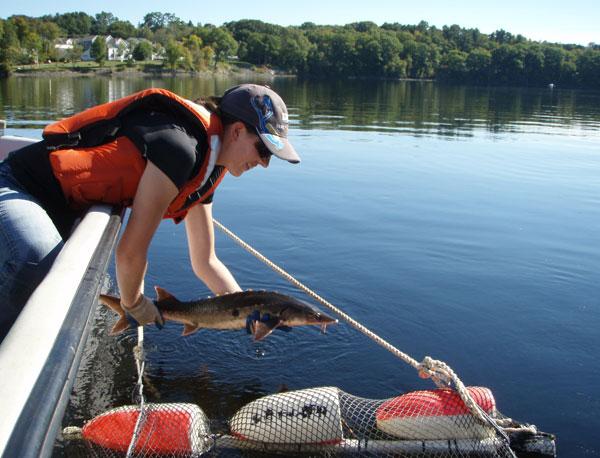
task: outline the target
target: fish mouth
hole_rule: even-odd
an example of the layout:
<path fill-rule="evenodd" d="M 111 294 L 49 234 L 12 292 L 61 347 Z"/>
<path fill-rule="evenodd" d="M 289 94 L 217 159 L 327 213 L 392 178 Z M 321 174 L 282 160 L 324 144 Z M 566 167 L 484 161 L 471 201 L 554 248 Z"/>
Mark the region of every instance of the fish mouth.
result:
<path fill-rule="evenodd" d="M 327 326 L 333 324 L 337 324 L 338 322 L 338 320 L 336 319 L 330 318 L 329 317 L 327 321 L 322 321 L 319 323 L 320 327 L 320 330 L 322 334 L 325 334 L 327 329 Z"/>
<path fill-rule="evenodd" d="M 321 333 L 325 334 L 326 332 L 327 326 L 333 324 L 337 324 L 338 320 L 327 315 L 321 313 L 316 316 L 315 316 L 313 321 L 309 324 L 320 326 Z"/>
<path fill-rule="evenodd" d="M 316 324 L 328 325 L 329 324 L 336 324 L 338 323 L 338 319 L 332 317 L 324 313 L 321 312 L 317 314 L 315 318 Z"/>

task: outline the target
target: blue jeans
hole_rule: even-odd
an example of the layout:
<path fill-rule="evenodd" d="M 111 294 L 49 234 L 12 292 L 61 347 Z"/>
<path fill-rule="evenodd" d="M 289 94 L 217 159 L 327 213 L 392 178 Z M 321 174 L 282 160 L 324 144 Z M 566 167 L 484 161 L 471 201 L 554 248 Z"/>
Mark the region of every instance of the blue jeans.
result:
<path fill-rule="evenodd" d="M 31 294 L 43 279 L 63 245 L 63 241 L 51 219 L 37 200 L 25 191 L 13 176 L 10 166 L 4 162 L 0 162 L 0 342 L 3 340 Z"/>

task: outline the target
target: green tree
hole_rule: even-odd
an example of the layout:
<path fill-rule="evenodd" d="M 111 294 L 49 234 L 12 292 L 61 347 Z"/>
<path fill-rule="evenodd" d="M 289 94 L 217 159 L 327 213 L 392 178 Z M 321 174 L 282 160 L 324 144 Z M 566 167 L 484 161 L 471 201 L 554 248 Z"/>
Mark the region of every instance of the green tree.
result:
<path fill-rule="evenodd" d="M 576 64 L 577 57 L 572 53 L 568 53 L 564 61 L 561 68 L 560 83 L 562 85 L 572 87 L 577 85 L 577 62 Z"/>
<path fill-rule="evenodd" d="M 6 21 L 0 20 L 0 77 L 6 76 L 11 73 L 12 66 L 15 63 L 19 53 L 20 44 L 17 35 L 15 27 L 11 21 Z"/>
<path fill-rule="evenodd" d="M 238 42 L 246 42 L 251 33 L 260 33 L 270 35 L 279 35 L 283 32 L 284 28 L 280 26 L 266 23 L 259 20 L 241 20 L 239 21 L 231 22 L 224 24 L 224 27 L 231 32 L 234 38 Z M 202 36 L 201 32 L 199 36 Z"/>
<path fill-rule="evenodd" d="M 184 45 L 190 54 L 191 63 L 191 67 L 197 71 L 204 70 L 216 64 L 215 53 L 211 47 L 203 45 L 202 39 L 196 35 L 192 35 L 184 41 Z"/>
<path fill-rule="evenodd" d="M 59 37 L 74 37 L 91 33 L 122 38 L 137 37 L 149 40 L 171 68 L 181 67 L 202 69 L 235 55 L 256 65 L 268 65 L 305 75 L 325 77 L 372 76 L 427 78 L 437 77 L 455 81 L 467 80 L 479 84 L 544 85 L 551 82 L 566 86 L 597 87 L 597 56 L 600 46 L 592 44 L 586 48 L 575 44 L 566 45 L 535 42 L 501 29 L 489 35 L 454 24 L 440 29 L 423 21 L 416 25 L 385 22 L 381 27 L 367 20 L 340 26 L 321 26 L 308 22 L 299 27 L 285 27 L 256 20 L 232 21 L 221 27 L 209 24 L 195 26 L 189 21 L 185 22 L 171 13 L 152 12 L 145 15 L 142 23 L 137 27 L 126 21 L 121 21 L 111 13 L 103 11 L 93 17 L 81 12 L 47 15 L 38 18 L 16 15 L 0 21 L 0 59 L 4 70 L 14 64 L 56 59 L 55 40 Z M 148 57 L 148 46 L 138 50 L 135 58 Z M 80 58 L 78 50 L 69 56 L 70 61 Z M 102 61 L 103 52 L 95 52 L 94 56 Z"/>
<path fill-rule="evenodd" d="M 45 61 L 48 60 L 56 61 L 58 58 L 58 54 L 54 45 L 56 40 L 61 34 L 61 30 L 55 23 L 48 21 L 39 21 L 36 25 L 36 29 L 42 40 L 41 59 Z"/>
<path fill-rule="evenodd" d="M 169 36 L 173 38 L 177 41 L 181 41 L 191 34 L 195 32 L 195 27 L 173 16 L 173 19 L 168 22 L 166 29 Z"/>
<path fill-rule="evenodd" d="M 384 74 L 389 77 L 401 78 L 405 78 L 407 75 L 407 61 L 403 60 L 398 56 L 393 56 L 390 60 L 386 61 L 384 68 Z"/>
<path fill-rule="evenodd" d="M 279 54 L 276 63 L 280 67 L 290 71 L 299 71 L 305 68 L 307 59 L 311 44 L 302 32 L 296 29 L 286 29 L 281 36 L 281 44 L 279 50 Z"/>
<path fill-rule="evenodd" d="M 80 61 L 84 50 L 82 46 L 78 44 L 74 44 L 72 48 L 67 51 L 65 56 L 66 60 L 72 63 L 74 63 Z"/>
<path fill-rule="evenodd" d="M 588 48 L 577 58 L 577 68 L 580 81 L 584 86 L 593 88 L 600 89 L 600 51 L 592 48 Z"/>
<path fill-rule="evenodd" d="M 486 84 L 490 81 L 491 65 L 491 52 L 486 49 L 480 48 L 476 48 L 469 53 L 465 62 L 468 79 L 473 82 Z"/>
<path fill-rule="evenodd" d="M 452 49 L 444 58 L 439 74 L 443 78 L 451 81 L 464 82 L 466 79 L 468 72 L 467 64 L 468 54 L 457 49 Z"/>
<path fill-rule="evenodd" d="M 416 43 L 410 55 L 412 61 L 411 72 L 410 76 L 417 78 L 430 78 L 434 76 L 434 73 L 440 58 L 438 50 L 433 46 L 430 47 L 423 43 Z"/>
<path fill-rule="evenodd" d="M 94 19 L 83 12 L 72 12 L 74 13 L 56 14 L 54 20 L 60 28 L 64 30 L 66 35 L 70 37 L 88 35 L 91 33 L 92 21 Z"/>
<path fill-rule="evenodd" d="M 201 35 L 200 36 L 203 42 L 214 50 L 217 61 L 223 61 L 227 59 L 227 57 L 235 55 L 238 49 L 238 44 L 230 31 L 223 27 L 218 27 L 212 28 L 213 27 L 200 30 Z"/>
<path fill-rule="evenodd" d="M 107 48 L 106 39 L 98 35 L 91 45 L 90 55 L 99 65 L 103 66 L 107 58 Z"/>
<path fill-rule="evenodd" d="M 109 25 L 108 30 L 111 36 L 118 38 L 123 38 L 125 39 L 133 37 L 137 35 L 136 28 L 128 21 L 123 21 L 117 20 Z"/>
<path fill-rule="evenodd" d="M 253 32 L 249 34 L 245 43 L 245 54 L 240 57 L 256 65 L 270 65 L 274 63 L 276 57 L 279 53 L 281 45 L 281 39 L 278 37 L 257 32 Z"/>
<path fill-rule="evenodd" d="M 331 40 L 328 44 L 329 45 L 326 49 L 328 53 L 327 59 L 329 60 L 333 74 L 337 76 L 344 75 L 356 75 L 356 57 L 357 49 L 356 44 L 357 34 L 352 32 L 341 31 L 338 33 L 333 34 Z"/>
<path fill-rule="evenodd" d="M 138 42 L 134 48 L 132 55 L 133 59 L 137 61 L 141 61 L 150 60 L 152 56 L 152 46 L 150 42 L 144 40 L 139 42 Z"/>
<path fill-rule="evenodd" d="M 142 25 L 140 25 L 137 30 L 136 36 L 139 38 L 145 39 L 149 41 L 154 41 L 154 33 L 149 27 Z"/>
<path fill-rule="evenodd" d="M 165 27 L 164 21 L 163 14 L 159 12 L 152 12 L 146 14 L 143 19 L 142 26 L 146 27 L 155 33 L 158 29 Z"/>
<path fill-rule="evenodd" d="M 173 14 L 170 13 L 152 12 L 145 15 L 143 19 L 142 26 L 147 27 L 154 32 L 161 28 L 167 28 L 171 22 L 180 22 L 181 20 Z"/>
<path fill-rule="evenodd" d="M 215 65 L 215 55 L 216 57 L 214 50 L 209 46 L 204 46 L 201 50 L 201 65 L 200 69 L 207 68 Z"/>
<path fill-rule="evenodd" d="M 96 14 L 92 21 L 91 30 L 90 30 L 92 34 L 103 35 L 108 35 L 110 26 L 118 19 L 111 13 L 102 11 L 101 13 Z"/>
<path fill-rule="evenodd" d="M 356 55 L 355 70 L 357 76 L 379 76 L 383 74 L 383 53 L 381 45 L 376 34 L 372 33 L 360 33 L 356 38 Z"/>
<path fill-rule="evenodd" d="M 151 41 L 161 44 L 165 48 L 169 41 L 174 40 L 174 39 L 167 29 L 163 28 L 159 28 L 153 35 L 153 40 Z"/>
<path fill-rule="evenodd" d="M 29 63 L 38 64 L 40 59 L 40 55 L 42 50 L 42 45 L 43 45 L 41 37 L 35 32 L 30 32 L 21 40 L 21 46 L 23 53 L 24 59 L 24 63 Z"/>
<path fill-rule="evenodd" d="M 535 45 L 530 45 L 525 48 L 523 60 L 523 70 L 526 84 L 531 85 L 539 84 L 543 76 L 544 68 L 544 55 L 541 48 Z"/>
<path fill-rule="evenodd" d="M 493 77 L 498 83 L 505 84 L 516 84 L 521 83 L 523 79 L 524 59 L 524 53 L 522 49 L 509 45 L 505 44 L 500 46 L 492 51 L 492 60 L 491 64 Z"/>
<path fill-rule="evenodd" d="M 170 40 L 165 48 L 165 60 L 173 72 L 175 70 L 186 53 L 185 48 L 179 43 L 174 40 Z"/>
<path fill-rule="evenodd" d="M 513 40 L 513 35 L 510 33 L 502 29 L 500 29 L 490 34 L 490 39 L 500 44 L 508 44 L 512 42 Z"/>
<path fill-rule="evenodd" d="M 389 62 L 389 61 L 399 57 L 402 53 L 404 48 L 402 44 L 398 38 L 396 34 L 388 31 L 385 31 L 381 34 L 380 39 L 382 51 L 382 57 L 384 62 Z"/>
<path fill-rule="evenodd" d="M 544 60 L 543 77 L 545 84 L 560 82 L 562 68 L 566 52 L 562 49 L 555 46 L 545 46 L 543 49 Z"/>
<path fill-rule="evenodd" d="M 364 33 L 371 33 L 376 32 L 379 28 L 376 24 L 370 21 L 361 21 L 363 22 L 358 22 L 352 23 L 346 26 L 346 28 L 349 28 L 357 32 Z"/>

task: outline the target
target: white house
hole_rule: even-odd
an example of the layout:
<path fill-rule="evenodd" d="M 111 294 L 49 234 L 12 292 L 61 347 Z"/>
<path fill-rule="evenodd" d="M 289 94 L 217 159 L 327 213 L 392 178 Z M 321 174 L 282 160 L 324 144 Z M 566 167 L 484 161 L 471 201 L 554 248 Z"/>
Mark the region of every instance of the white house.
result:
<path fill-rule="evenodd" d="M 109 35 L 104 37 L 107 47 L 107 60 L 112 61 L 122 61 L 128 58 L 131 53 L 127 41 L 120 38 L 114 38 Z M 89 36 L 77 39 L 71 39 L 84 48 L 81 57 L 81 61 L 90 61 L 94 60 L 91 54 L 92 43 L 100 36 L 95 35 L 93 36 Z"/>
<path fill-rule="evenodd" d="M 131 57 L 133 50 L 129 45 L 127 41 L 121 38 L 114 38 L 110 35 L 106 37 L 107 51 L 107 60 L 114 61 L 123 61 Z"/>
<path fill-rule="evenodd" d="M 57 58 L 61 59 L 65 58 L 70 50 L 73 49 L 74 41 L 72 38 L 67 38 L 65 39 L 57 39 L 54 46 L 57 52 Z"/>
<path fill-rule="evenodd" d="M 116 38 L 109 35 L 105 37 L 107 48 L 107 60 L 112 61 L 123 61 L 132 58 L 132 54 L 135 47 L 140 41 L 147 41 L 147 40 L 135 38 L 130 38 L 126 40 L 121 38 Z M 71 49 L 77 44 L 82 47 L 83 51 L 81 57 L 81 61 L 90 61 L 94 60 L 91 54 L 92 43 L 100 36 L 97 35 L 80 38 L 76 38 L 58 39 L 55 44 L 59 58 L 64 58 Z M 158 53 L 152 55 L 152 60 L 160 59 L 163 57 L 159 51 Z"/>

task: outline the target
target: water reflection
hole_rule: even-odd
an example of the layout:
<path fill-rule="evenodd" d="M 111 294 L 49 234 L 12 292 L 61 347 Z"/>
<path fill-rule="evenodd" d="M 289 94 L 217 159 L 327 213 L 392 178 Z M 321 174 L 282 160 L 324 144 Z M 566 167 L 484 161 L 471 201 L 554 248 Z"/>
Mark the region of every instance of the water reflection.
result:
<path fill-rule="evenodd" d="M 495 133 L 506 131 L 549 131 L 548 126 L 592 128 L 598 130 L 600 118 L 600 94 L 591 92 L 536 89 L 493 88 L 466 86 L 444 86 L 429 82 L 388 82 L 346 81 L 338 83 L 281 81 L 279 85 L 290 104 L 298 110 L 295 120 L 299 126 L 306 129 L 315 128 L 377 131 L 439 136 L 469 136 L 476 130 L 485 130 Z"/>
<path fill-rule="evenodd" d="M 466 86 L 443 86 L 432 82 L 398 81 L 357 81 L 311 82 L 287 78 L 257 80 L 268 83 L 281 93 L 289 105 L 291 122 L 300 129 L 321 129 L 365 131 L 446 137 L 468 137 L 481 130 L 495 134 L 505 132 L 563 134 L 567 129 L 572 136 L 588 130 L 600 130 L 600 94 L 594 92 L 527 88 L 497 88 Z M 205 95 L 221 94 L 226 88 L 245 80 L 238 78 L 205 79 L 179 76 L 168 78 L 136 77 L 95 78 L 91 77 L 14 77 L 0 81 L 0 116 L 8 120 L 10 128 L 38 128 L 57 118 L 64 117 L 93 105 L 116 99 L 148 87 L 163 87 L 192 99 Z"/>
<path fill-rule="evenodd" d="M 599 93 L 540 89 L 449 87 L 420 82 L 309 82 L 280 78 L 267 81 L 288 101 L 295 144 L 305 160 L 300 168 L 274 162 L 268 170 L 258 170 L 239 180 L 227 179 L 219 190 L 216 217 L 301 280 L 406 352 L 418 358 L 428 355 L 447 361 L 467 383 L 492 386 L 502 412 L 558 434 L 562 456 L 581 456 L 580 450 L 598 451 L 593 436 L 600 426 L 592 408 L 600 401 L 593 387 L 600 375 L 594 348 L 598 348 L 600 319 L 596 276 L 600 267 L 599 232 L 600 224 Z M 291 389 L 334 385 L 358 396 L 382 398 L 425 386 L 413 371 L 342 323 L 323 336 L 311 327 L 273 336 L 256 345 L 241 331 L 203 331 L 182 339 L 180 326 L 170 324 L 160 332 L 150 328 L 146 334 L 148 399 L 197 402 L 221 430 L 227 418 L 250 399 L 278 391 L 283 383 Z M 152 78 L 52 78 L 12 78 L 0 82 L 0 116 L 9 120 L 9 133 L 38 136 L 45 122 L 151 86 L 168 88 L 190 98 L 203 94 L 219 94 L 242 79 Z M 133 402 L 136 372 L 132 357 L 133 335 L 116 340 L 106 335 L 115 317 L 97 322 L 64 424 L 78 424 L 112 407 Z M 147 285 L 160 284 L 179 297 L 190 299 L 208 294 L 190 270 L 184 228 L 167 223 L 161 225 L 151 248 Z M 293 294 L 293 288 L 230 242 L 217 236 L 217 252 L 245 288 L 270 288 Z M 568 372 L 557 373 L 566 360 L 573 361 Z"/>

